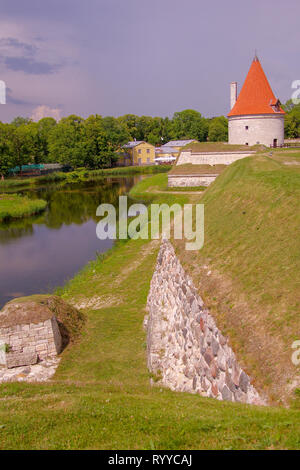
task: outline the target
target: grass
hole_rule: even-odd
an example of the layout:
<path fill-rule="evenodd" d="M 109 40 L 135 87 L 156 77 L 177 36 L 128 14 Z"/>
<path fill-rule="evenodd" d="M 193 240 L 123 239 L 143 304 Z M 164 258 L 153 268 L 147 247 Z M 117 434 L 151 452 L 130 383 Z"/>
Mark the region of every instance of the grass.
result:
<path fill-rule="evenodd" d="M 290 155 L 281 150 L 273 156 L 259 155 L 240 160 L 229 166 L 206 191 L 200 200 L 205 206 L 205 243 L 203 249 L 198 252 L 186 252 L 180 242 L 176 243 L 178 253 L 184 266 L 188 270 L 223 332 L 230 337 L 232 346 L 248 373 L 255 378 L 257 387 L 268 392 L 270 397 L 277 402 L 289 400 L 289 385 L 299 378 L 299 370 L 291 362 L 292 342 L 300 338 L 299 321 L 300 292 L 299 285 L 300 257 L 300 241 L 299 237 L 300 215 L 299 207 L 300 193 L 300 168 L 296 166 L 288 166 L 283 163 L 289 160 Z M 206 274 L 211 271 L 210 277 Z"/>
<path fill-rule="evenodd" d="M 84 309 L 86 321 L 81 340 L 65 350 L 59 367 L 53 381 L 47 384 L 2 384 L 0 391 L 0 449 L 270 449 L 300 449 L 300 423 L 299 402 L 293 402 L 290 409 L 279 407 L 260 407 L 218 401 L 150 386 L 146 362 L 146 336 L 142 326 L 147 296 L 159 246 L 157 241 L 131 240 L 117 245 L 104 256 L 89 264 L 58 294 L 67 302 L 80 303 L 95 296 L 101 300 L 101 307 Z M 293 203 L 297 200 L 297 175 L 277 162 L 272 166 L 267 158 L 261 157 L 252 161 L 248 159 L 237 162 L 226 170 L 205 193 L 202 200 L 206 205 L 206 240 L 204 259 L 218 266 L 220 284 L 231 274 L 233 286 L 228 287 L 226 294 L 228 299 L 245 289 L 247 297 L 254 296 L 260 300 L 261 282 L 267 279 L 265 293 L 273 294 L 271 286 L 279 283 L 275 275 L 293 291 L 287 301 L 294 298 L 297 273 L 289 261 L 292 256 L 297 267 L 295 228 L 299 220 Z M 166 188 L 167 174 L 158 174 L 142 181 L 130 191 L 132 197 L 148 202 L 186 203 L 199 201 L 200 195 L 159 193 Z M 203 263 L 202 254 L 192 252 L 189 260 L 179 253 L 191 273 Z M 216 315 L 217 311 L 206 282 L 200 289 Z M 255 241 L 254 232 L 265 216 L 269 217 L 262 227 L 266 230 L 266 241 L 262 235 Z M 260 303 L 252 320 L 252 330 L 256 328 L 256 316 L 266 317 Z M 287 208 L 292 204 L 282 224 L 272 223 Z M 218 323 L 224 325 L 227 333 L 234 329 L 228 316 L 229 328 L 218 313 Z M 295 325 L 293 313 L 289 318 L 291 328 Z M 278 268 L 274 268 L 270 259 L 275 255 L 273 264 L 280 262 Z M 245 320 L 241 314 L 238 320 L 242 326 Z M 273 305 L 281 300 L 274 296 Z M 283 235 L 285 242 L 277 244 Z M 276 255 L 275 244 L 281 253 Z M 292 211 L 296 221 L 289 217 Z M 264 253 L 269 246 L 271 253 Z M 297 323 L 293 334 L 297 335 Z M 279 314 L 274 319 L 281 321 Z M 262 264 L 257 266 L 258 258 Z M 246 265 L 249 273 L 244 272 Z"/>
<path fill-rule="evenodd" d="M 155 174 L 159 173 L 168 172 L 170 169 L 170 165 L 146 165 L 144 166 L 137 166 L 119 167 L 107 169 L 99 170 L 95 170 L 91 172 L 95 174 L 110 175 L 116 175 L 139 174 Z"/>
<path fill-rule="evenodd" d="M 196 153 L 199 152 L 218 152 L 239 151 L 256 151 L 257 149 L 263 147 L 257 145 L 253 146 L 230 144 L 224 142 L 194 142 L 196 143 L 188 144 L 180 150 L 191 150 Z"/>
<path fill-rule="evenodd" d="M 39 199 L 32 200 L 25 196 L 14 194 L 0 194 L 0 222 L 5 222 L 11 219 L 23 218 L 31 215 L 36 214 L 44 210 L 47 206 L 47 202 L 43 200 Z"/>
<path fill-rule="evenodd" d="M 205 186 L 186 186 L 184 187 L 169 187 L 168 186 L 167 191 L 176 192 L 188 192 L 199 191 L 203 191 L 207 189 L 207 187 Z"/>
<path fill-rule="evenodd" d="M 87 182 L 96 181 L 104 177 L 113 176 L 123 176 L 139 174 L 153 174 L 166 172 L 170 170 L 170 165 L 149 165 L 147 166 L 138 166 L 120 167 L 96 170 L 80 169 L 68 173 L 60 172 L 56 172 L 45 175 L 27 178 L 10 178 L 0 181 L 0 192 L 8 189 L 21 188 L 58 182 L 61 182 L 66 184 L 83 181 Z"/>
<path fill-rule="evenodd" d="M 193 175 L 214 174 L 220 174 L 226 167 L 227 166 L 222 164 L 212 165 L 205 164 L 201 165 L 188 163 L 188 164 L 177 165 L 173 167 L 169 173 L 171 175 Z"/>
<path fill-rule="evenodd" d="M 85 297 L 101 296 L 103 300 L 103 309 L 85 311 L 87 322 L 81 341 L 66 349 L 53 384 L 5 384 L 1 386 L 0 399 L 0 449 L 6 449 L 220 449 L 239 449 L 300 448 L 300 434 L 299 411 L 276 408 L 267 408 L 228 403 L 183 393 L 176 393 L 149 385 L 149 376 L 146 365 L 145 336 L 142 325 L 148 291 L 159 245 L 137 239 L 118 246 L 102 259 L 91 263 L 60 293 L 66 301 L 81 300 Z"/>

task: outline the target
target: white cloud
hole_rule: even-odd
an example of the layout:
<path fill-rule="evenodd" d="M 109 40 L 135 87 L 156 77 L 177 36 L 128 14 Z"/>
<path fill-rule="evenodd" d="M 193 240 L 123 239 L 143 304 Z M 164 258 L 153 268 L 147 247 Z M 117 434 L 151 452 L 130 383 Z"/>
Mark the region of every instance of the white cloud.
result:
<path fill-rule="evenodd" d="M 38 121 L 43 118 L 48 117 L 52 117 L 57 121 L 61 120 L 61 109 L 57 108 L 52 108 L 46 105 L 41 105 L 37 107 L 32 111 L 32 115 L 30 116 L 33 121 Z"/>

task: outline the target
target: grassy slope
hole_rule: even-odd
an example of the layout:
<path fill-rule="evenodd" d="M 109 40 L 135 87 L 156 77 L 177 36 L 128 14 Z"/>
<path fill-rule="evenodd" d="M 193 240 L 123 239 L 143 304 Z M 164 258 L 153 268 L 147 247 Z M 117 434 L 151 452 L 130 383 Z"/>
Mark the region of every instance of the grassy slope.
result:
<path fill-rule="evenodd" d="M 24 217 L 32 215 L 40 212 L 46 208 L 47 202 L 41 199 L 31 200 L 28 197 L 15 194 L 0 194 L 0 222 L 11 219 L 15 219 Z"/>
<path fill-rule="evenodd" d="M 166 449 L 216 448 L 223 449 L 300 448 L 300 424 L 298 409 L 267 408 L 228 403 L 183 393 L 177 393 L 150 387 L 146 364 L 145 335 L 142 326 L 148 290 L 158 250 L 158 243 L 138 240 L 122 244 L 112 250 L 107 256 L 92 263 L 79 273 L 60 294 L 68 301 L 83 302 L 85 298 L 100 297 L 101 307 L 86 310 L 87 322 L 82 340 L 64 352 L 54 383 L 41 385 L 23 384 L 6 384 L 1 386 L 0 395 L 0 435 L 0 448 L 33 448 Z M 149 193 L 151 189 L 163 189 L 166 184 L 166 175 L 158 175 L 142 181 L 132 192 L 132 196 L 148 200 L 171 202 L 187 202 L 198 195 L 178 195 Z"/>
<path fill-rule="evenodd" d="M 2 385 L 0 396 L 0 421 L 1 425 L 0 448 L 58 448 L 143 449 L 236 448 L 299 448 L 300 423 L 298 411 L 273 408 L 264 408 L 221 402 L 192 395 L 151 388 L 146 366 L 145 337 L 142 325 L 147 295 L 157 252 L 158 246 L 143 241 L 131 241 L 116 248 L 102 261 L 98 260 L 89 266 L 73 280 L 63 293 L 65 300 L 76 299 L 82 301 L 82 292 L 88 297 L 100 295 L 103 301 L 103 308 L 86 312 L 88 318 L 85 332 L 81 341 L 65 351 L 54 383 L 45 385 L 15 384 Z"/>
<path fill-rule="evenodd" d="M 170 172 L 170 174 L 179 175 L 191 175 L 212 174 L 220 174 L 226 167 L 226 165 L 216 164 L 218 165 L 200 165 L 188 163 L 189 164 L 175 165 L 173 166 Z"/>
<path fill-rule="evenodd" d="M 242 145 L 230 144 L 223 142 L 200 142 L 196 143 L 188 144 L 186 146 L 182 148 L 182 150 L 186 150 L 190 149 L 194 152 L 206 152 L 239 151 L 243 151 L 256 150 L 261 147 L 259 146 L 250 146 Z"/>
<path fill-rule="evenodd" d="M 300 242 L 299 237 L 300 215 L 300 167 L 285 166 L 283 162 L 291 158 L 282 151 L 275 154 L 274 159 L 261 155 L 241 160 L 231 165 L 205 193 L 201 201 L 205 204 L 205 246 L 199 253 L 185 252 L 178 243 L 178 252 L 186 268 L 190 272 L 222 330 L 231 337 L 231 342 L 251 376 L 256 378 L 258 388 L 267 388 L 272 397 L 285 399 L 287 395 L 286 385 L 300 375 L 291 361 L 292 342 L 300 337 L 299 307 L 300 303 L 299 275 L 300 267 Z M 203 269 L 203 265 L 207 265 L 208 269 Z M 207 276 L 209 269 L 211 274 Z"/>

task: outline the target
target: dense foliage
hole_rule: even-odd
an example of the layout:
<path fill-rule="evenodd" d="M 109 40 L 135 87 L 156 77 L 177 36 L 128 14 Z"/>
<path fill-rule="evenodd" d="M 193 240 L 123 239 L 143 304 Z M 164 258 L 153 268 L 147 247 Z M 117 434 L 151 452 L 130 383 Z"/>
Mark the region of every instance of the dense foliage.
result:
<path fill-rule="evenodd" d="M 52 118 L 44 118 L 37 122 L 17 116 L 10 124 L 0 123 L 0 175 L 6 175 L 10 168 L 31 163 L 59 163 L 69 165 L 75 168 L 83 167 L 91 169 L 105 168 L 114 166 L 120 150 L 123 145 L 130 140 L 143 140 L 155 145 L 160 145 L 174 139 L 196 139 L 200 141 L 213 140 L 221 141 L 227 139 L 227 119 L 223 117 L 207 119 L 194 109 L 174 113 L 173 119 L 147 116 L 138 116 L 129 114 L 116 118 L 108 116 L 92 115 L 85 119 L 79 116 L 73 115 L 63 118 L 58 123 Z"/>
<path fill-rule="evenodd" d="M 300 103 L 298 104 L 294 104 L 290 99 L 283 107 L 286 113 L 285 120 L 285 137 L 289 139 L 300 138 Z"/>
<path fill-rule="evenodd" d="M 206 141 L 228 141 L 228 122 L 224 116 L 215 117 L 210 119 L 204 117 L 197 111 L 188 109 L 174 114 L 172 118 L 152 117 L 129 114 L 116 118 L 108 116 L 92 115 L 85 119 L 79 116 L 73 115 L 63 118 L 58 122 L 49 117 L 44 118 L 37 122 L 21 117 L 16 117 L 10 124 L 0 123 L 0 175 L 6 175 L 10 168 L 30 163 L 59 163 L 69 165 L 75 168 L 83 167 L 93 169 L 113 167 L 118 157 L 118 153 L 124 144 L 130 140 L 143 140 L 158 146 L 171 140 L 184 139 L 195 139 L 201 142 Z M 286 112 L 285 121 L 285 138 L 300 138 L 300 104 L 294 105 L 290 99 L 283 107 Z"/>

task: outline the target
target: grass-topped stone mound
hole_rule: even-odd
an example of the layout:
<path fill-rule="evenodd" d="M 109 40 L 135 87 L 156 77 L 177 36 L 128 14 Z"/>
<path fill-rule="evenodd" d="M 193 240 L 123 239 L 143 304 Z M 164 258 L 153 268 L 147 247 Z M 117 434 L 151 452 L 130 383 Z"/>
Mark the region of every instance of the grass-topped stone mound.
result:
<path fill-rule="evenodd" d="M 208 165 L 210 164 L 196 164 L 189 163 L 185 164 L 179 165 L 174 165 L 168 174 L 173 175 L 207 175 L 211 174 L 213 175 L 220 174 L 226 167 L 226 165 L 220 164 Z"/>
<path fill-rule="evenodd" d="M 226 142 L 195 142 L 186 145 L 182 149 L 182 151 L 190 150 L 195 153 L 200 152 L 226 152 L 251 151 L 255 151 L 259 150 L 264 149 L 264 146 L 260 145 L 251 146 L 235 144 L 230 144 Z"/>
<path fill-rule="evenodd" d="M 6 304 L 0 313 L 0 341 L 4 348 L 5 355 L 2 355 L 2 365 L 7 366 L 9 368 L 29 364 L 33 364 L 48 357 L 55 356 L 61 352 L 67 345 L 70 341 L 74 341 L 80 332 L 84 321 L 83 315 L 74 308 L 56 296 L 35 295 L 33 296 L 16 299 Z"/>
<path fill-rule="evenodd" d="M 27 196 L 23 196 L 16 194 L 0 194 L 0 222 L 24 217 L 36 214 L 44 210 L 47 206 L 47 202 L 43 200 L 39 199 L 31 200 Z"/>

